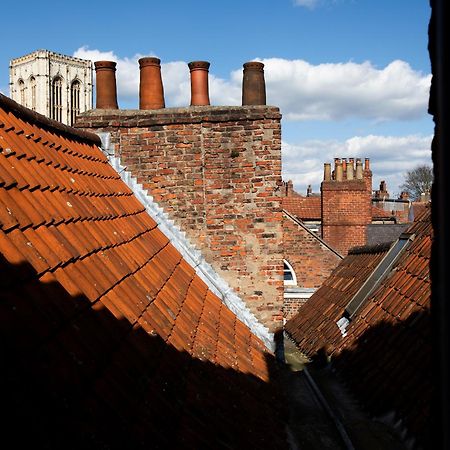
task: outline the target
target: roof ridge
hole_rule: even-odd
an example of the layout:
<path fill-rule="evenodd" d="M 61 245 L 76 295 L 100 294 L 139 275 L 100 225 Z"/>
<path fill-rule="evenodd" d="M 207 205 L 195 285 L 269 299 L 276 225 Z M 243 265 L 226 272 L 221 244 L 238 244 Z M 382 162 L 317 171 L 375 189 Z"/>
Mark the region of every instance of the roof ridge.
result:
<path fill-rule="evenodd" d="M 345 257 L 342 255 L 329 244 L 319 236 L 315 233 L 313 232 L 307 227 L 304 224 L 301 220 L 297 218 L 292 214 L 290 212 L 283 208 L 282 211 L 285 215 L 289 217 L 293 222 L 300 226 L 311 235 L 311 236 L 317 240 L 340 258 L 342 259 Z"/>
<path fill-rule="evenodd" d="M 389 249 L 394 241 L 389 241 L 391 242 L 378 243 L 369 245 L 355 246 L 349 249 L 348 254 L 352 254 L 356 255 L 357 254 L 361 254 L 378 253 L 383 252 L 389 250 Z"/>
<path fill-rule="evenodd" d="M 19 117 L 33 124 L 35 124 L 63 135 L 74 138 L 77 140 L 87 141 L 96 145 L 101 146 L 101 141 L 99 136 L 94 133 L 78 129 L 64 124 L 58 121 L 49 118 L 35 111 L 29 109 L 1 93 L 0 94 L 0 107 L 13 112 Z"/>

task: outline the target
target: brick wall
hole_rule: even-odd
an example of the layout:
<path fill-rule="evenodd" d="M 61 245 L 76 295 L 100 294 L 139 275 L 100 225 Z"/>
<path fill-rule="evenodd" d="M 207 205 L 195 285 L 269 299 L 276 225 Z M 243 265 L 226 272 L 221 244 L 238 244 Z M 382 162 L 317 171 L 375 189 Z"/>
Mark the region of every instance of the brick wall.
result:
<path fill-rule="evenodd" d="M 322 182 L 322 238 L 340 253 L 345 256 L 352 246 L 365 245 L 367 241 L 367 225 L 371 223 L 371 189 L 368 188 L 369 183 L 368 176 L 363 179 L 358 179 L 338 181 L 334 180 Z"/>
<path fill-rule="evenodd" d="M 285 321 L 285 322 L 293 317 L 298 313 L 302 306 L 306 303 L 307 299 L 303 298 L 286 298 L 285 300 L 284 298 L 283 311 L 283 317 Z"/>
<path fill-rule="evenodd" d="M 256 317 L 273 331 L 282 324 L 283 281 L 282 248 L 282 216 L 280 203 L 281 171 L 281 133 L 279 108 L 265 106 L 218 107 L 170 108 L 152 111 L 138 110 L 93 110 L 78 117 L 76 126 L 93 131 L 110 132 L 116 155 L 144 187 L 186 233 L 191 242 L 201 249 L 206 259 L 234 290 L 240 294 Z"/>
<path fill-rule="evenodd" d="M 283 223 L 283 247 L 284 257 L 290 264 L 294 270 L 297 280 L 297 286 L 307 288 L 319 288 L 331 272 L 337 265 L 341 259 L 338 255 L 331 250 L 319 239 L 313 235 L 287 216 L 284 216 Z"/>

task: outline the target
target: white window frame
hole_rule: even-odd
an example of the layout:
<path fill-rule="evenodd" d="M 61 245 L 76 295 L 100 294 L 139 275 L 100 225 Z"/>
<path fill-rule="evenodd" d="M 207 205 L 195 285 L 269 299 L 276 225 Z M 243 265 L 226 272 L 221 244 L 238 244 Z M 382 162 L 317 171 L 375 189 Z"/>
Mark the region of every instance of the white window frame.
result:
<path fill-rule="evenodd" d="M 292 275 L 292 280 L 285 280 L 284 278 L 284 285 L 287 286 L 296 286 L 297 284 L 297 280 L 295 272 L 292 266 L 287 260 L 283 259 L 284 267 L 283 275 L 286 271 L 286 268 Z"/>

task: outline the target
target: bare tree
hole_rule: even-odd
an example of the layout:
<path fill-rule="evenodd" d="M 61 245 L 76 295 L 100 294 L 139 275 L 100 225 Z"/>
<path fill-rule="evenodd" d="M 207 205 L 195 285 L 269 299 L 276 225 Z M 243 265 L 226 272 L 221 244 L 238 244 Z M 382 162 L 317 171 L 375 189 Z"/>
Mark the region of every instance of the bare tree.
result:
<path fill-rule="evenodd" d="M 401 187 L 405 191 L 409 194 L 409 197 L 413 200 L 419 200 L 422 193 L 430 193 L 432 185 L 433 179 L 433 170 L 431 165 L 420 165 L 407 172 L 405 176 L 405 181 Z"/>

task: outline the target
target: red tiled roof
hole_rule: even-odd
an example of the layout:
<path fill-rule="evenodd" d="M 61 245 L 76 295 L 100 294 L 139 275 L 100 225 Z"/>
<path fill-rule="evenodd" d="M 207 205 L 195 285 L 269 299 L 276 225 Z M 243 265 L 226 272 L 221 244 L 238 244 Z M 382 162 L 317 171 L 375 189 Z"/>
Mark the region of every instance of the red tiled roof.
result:
<path fill-rule="evenodd" d="M 389 212 L 384 210 L 384 209 L 377 206 L 372 205 L 372 218 L 375 219 L 381 219 L 392 218 L 392 214 Z"/>
<path fill-rule="evenodd" d="M 15 436 L 17 446 L 28 435 L 33 445 L 54 448 L 256 448 L 285 448 L 285 443 L 279 407 L 271 375 L 276 373 L 273 355 L 268 354 L 262 342 L 214 295 L 175 249 L 112 167 L 97 146 L 97 136 L 78 132 L 37 115 L 0 96 L 0 277 L 1 287 L 2 385 L 8 387 L 1 400 L 10 419 L 3 425 Z"/>
<path fill-rule="evenodd" d="M 331 355 L 333 364 L 363 403 L 377 416 L 395 410 L 409 431 L 423 444 L 427 439 L 431 385 L 430 371 L 430 325 L 429 321 L 430 293 L 429 263 L 431 251 L 432 231 L 429 207 L 416 220 L 407 231 L 417 235 L 396 262 L 389 275 L 370 296 L 347 328 L 347 337 L 342 337 L 335 322 L 343 315 L 345 305 L 381 259 L 384 253 L 374 249 L 348 255 L 340 264 L 320 289 L 311 297 L 298 314 L 286 324 L 286 329 L 302 351 L 311 356 L 324 349 Z"/>
<path fill-rule="evenodd" d="M 283 197 L 282 202 L 283 209 L 294 215 L 301 220 L 321 220 L 321 196 L 315 196 L 303 197 L 299 195 L 295 196 Z M 375 219 L 388 218 L 393 217 L 391 213 L 382 209 L 382 208 L 376 206 L 372 206 L 372 218 Z"/>
<path fill-rule="evenodd" d="M 321 220 L 321 196 L 314 196 L 304 197 L 300 196 L 282 197 L 282 207 L 287 211 L 298 218 L 302 220 Z"/>

